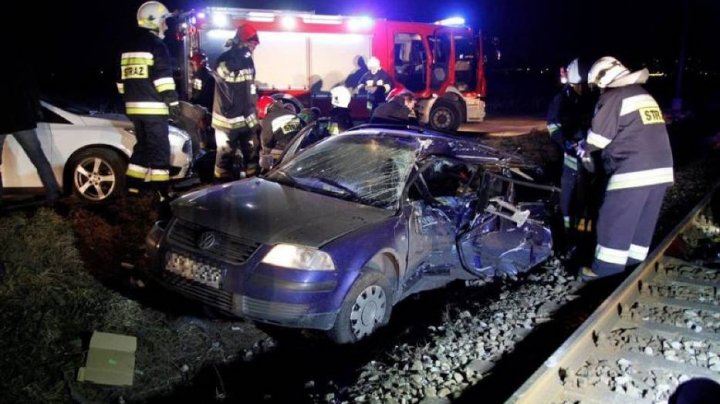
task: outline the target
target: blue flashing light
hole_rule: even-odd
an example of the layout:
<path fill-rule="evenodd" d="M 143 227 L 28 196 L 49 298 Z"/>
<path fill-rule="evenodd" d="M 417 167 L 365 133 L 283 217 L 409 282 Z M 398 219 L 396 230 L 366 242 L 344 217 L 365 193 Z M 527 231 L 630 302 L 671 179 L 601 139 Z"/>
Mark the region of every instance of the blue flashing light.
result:
<path fill-rule="evenodd" d="M 435 24 L 439 25 L 448 26 L 461 26 L 465 25 L 465 19 L 462 17 L 456 16 L 437 21 Z"/>

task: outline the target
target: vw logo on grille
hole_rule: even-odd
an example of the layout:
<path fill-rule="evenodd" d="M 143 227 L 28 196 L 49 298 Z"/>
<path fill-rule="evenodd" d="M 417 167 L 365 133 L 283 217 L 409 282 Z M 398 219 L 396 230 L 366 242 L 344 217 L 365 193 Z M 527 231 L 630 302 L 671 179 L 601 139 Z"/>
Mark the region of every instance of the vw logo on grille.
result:
<path fill-rule="evenodd" d="M 203 232 L 198 239 L 197 244 L 199 248 L 205 250 L 209 249 L 214 246 L 217 240 L 216 239 L 216 235 L 212 232 Z"/>

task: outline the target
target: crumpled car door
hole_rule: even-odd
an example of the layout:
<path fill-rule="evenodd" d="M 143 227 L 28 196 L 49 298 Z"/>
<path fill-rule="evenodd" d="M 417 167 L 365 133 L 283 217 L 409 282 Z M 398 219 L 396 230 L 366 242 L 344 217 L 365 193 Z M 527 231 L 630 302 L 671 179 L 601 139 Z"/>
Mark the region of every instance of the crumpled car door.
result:
<path fill-rule="evenodd" d="M 551 231 L 545 224 L 545 207 L 541 202 L 533 203 L 509 204 L 505 197 L 495 195 L 484 201 L 481 208 L 467 230 L 458 236 L 457 243 L 461 260 L 465 269 L 475 276 L 484 277 L 503 276 L 515 276 L 519 273 L 527 271 L 548 258 L 552 252 L 552 240 Z"/>

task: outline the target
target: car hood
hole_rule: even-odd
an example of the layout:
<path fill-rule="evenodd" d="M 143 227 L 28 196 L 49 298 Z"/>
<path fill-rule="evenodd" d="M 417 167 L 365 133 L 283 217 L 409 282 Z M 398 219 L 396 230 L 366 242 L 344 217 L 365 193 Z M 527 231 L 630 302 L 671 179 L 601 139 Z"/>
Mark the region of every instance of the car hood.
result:
<path fill-rule="evenodd" d="M 188 194 L 174 201 L 172 207 L 175 217 L 188 221 L 222 232 L 266 244 L 289 243 L 315 247 L 319 247 L 345 234 L 368 224 L 377 222 L 393 215 L 393 211 L 364 205 L 294 188 L 258 178 L 254 178 L 208 188 Z"/>

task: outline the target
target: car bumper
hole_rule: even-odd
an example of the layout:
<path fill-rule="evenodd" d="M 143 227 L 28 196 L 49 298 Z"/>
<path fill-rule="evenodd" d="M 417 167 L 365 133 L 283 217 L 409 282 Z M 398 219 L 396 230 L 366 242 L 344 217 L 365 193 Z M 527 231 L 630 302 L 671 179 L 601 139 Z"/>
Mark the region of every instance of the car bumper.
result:
<path fill-rule="evenodd" d="M 215 308 L 227 315 L 245 318 L 260 322 L 288 327 L 328 330 L 334 325 L 338 311 L 324 312 L 313 312 L 311 304 L 281 302 L 256 298 L 237 293 L 233 293 L 221 288 L 214 288 L 178 275 L 165 270 L 159 270 L 152 273 L 154 279 L 164 287 L 178 293 L 183 296 Z M 311 289 L 305 284 L 290 282 L 282 284 L 276 282 L 272 285 L 278 295 L 288 296 L 294 293 L 304 294 Z M 249 284 L 266 283 L 267 279 L 254 279 L 250 277 Z M 319 284 L 312 287 L 330 288 L 331 284 Z"/>
<path fill-rule="evenodd" d="M 309 328 L 327 330 L 333 327 L 340 306 L 338 297 L 341 293 L 339 285 L 342 279 L 336 271 L 298 271 L 274 267 L 260 262 L 270 247 L 237 239 L 221 238 L 219 243 L 233 243 L 233 249 L 209 249 L 198 251 L 194 241 L 197 236 L 195 229 L 175 223 L 157 222 L 145 238 L 146 251 L 150 260 L 150 275 L 163 286 L 184 296 L 215 308 L 228 315 L 242 317 L 261 322 L 290 327 Z"/>

